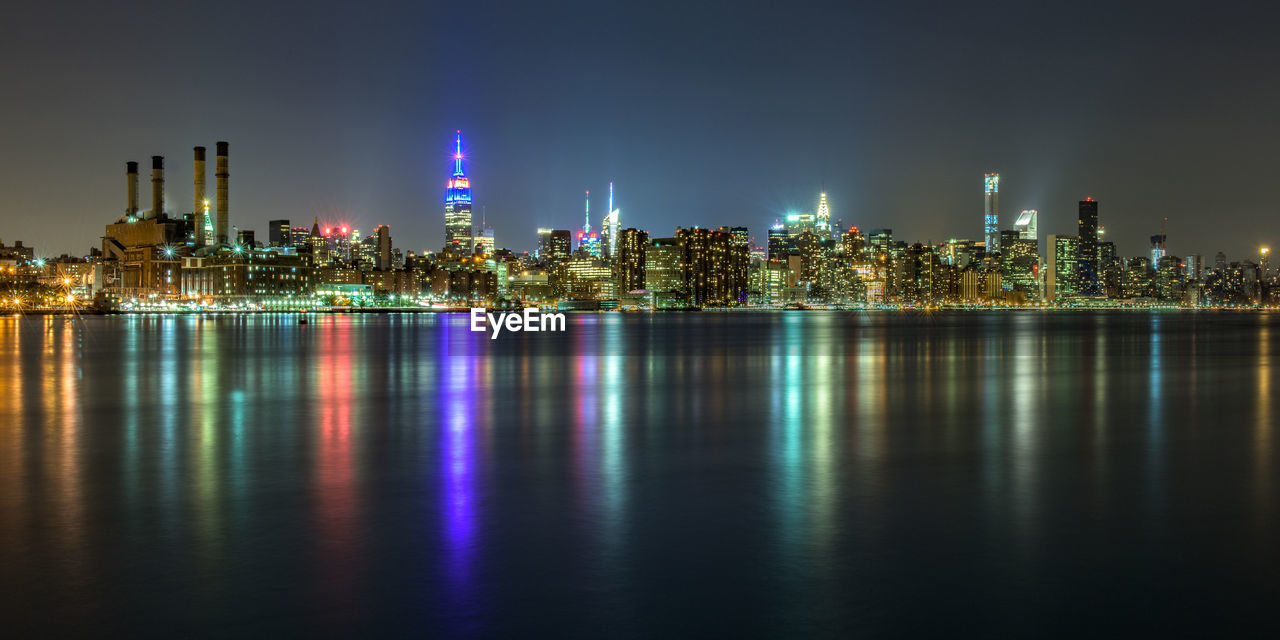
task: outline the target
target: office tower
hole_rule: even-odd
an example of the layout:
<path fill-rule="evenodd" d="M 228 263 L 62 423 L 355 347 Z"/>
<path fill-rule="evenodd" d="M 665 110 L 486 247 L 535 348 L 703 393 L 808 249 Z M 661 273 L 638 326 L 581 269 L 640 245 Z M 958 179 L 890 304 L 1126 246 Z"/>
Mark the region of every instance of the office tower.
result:
<path fill-rule="evenodd" d="M 1019 237 L 1023 239 L 1029 239 L 1038 240 L 1038 211 L 1034 209 L 1028 209 L 1021 212 L 1015 223 L 1015 227 L 1019 232 Z"/>
<path fill-rule="evenodd" d="M 1215 269 L 1219 271 L 1225 271 L 1228 265 L 1226 254 L 1220 251 L 1215 254 Z"/>
<path fill-rule="evenodd" d="M 618 290 L 619 294 L 645 289 L 646 283 L 645 271 L 646 253 L 646 246 L 648 242 L 648 236 L 647 232 L 633 228 L 628 228 L 621 231 L 617 240 L 617 248 L 616 261 L 618 277 Z"/>
<path fill-rule="evenodd" d="M 794 237 L 797 237 L 804 232 L 817 233 L 818 229 L 816 215 L 809 213 L 793 213 L 785 215 L 785 228 L 788 234 Z"/>
<path fill-rule="evenodd" d="M 795 252 L 796 248 L 794 242 L 794 238 L 781 223 L 777 223 L 768 231 L 767 258 L 770 260 L 786 260 L 787 256 Z"/>
<path fill-rule="evenodd" d="M 572 254 L 572 240 L 573 236 L 570 230 L 556 229 L 550 231 L 549 240 L 549 247 L 548 252 L 544 259 L 554 261 L 567 259 Z"/>
<path fill-rule="evenodd" d="M 1024 293 L 1030 299 L 1038 299 L 1038 276 L 1039 266 L 1038 243 L 1034 238 L 1024 238 L 1020 229 L 1002 231 L 1000 241 L 1001 250 L 1000 257 L 1001 270 L 1003 281 L 1010 289 Z"/>
<path fill-rule="evenodd" d="M 328 230 L 327 228 L 322 231 L 318 224 L 318 217 L 313 221 L 313 226 L 308 237 L 313 264 L 318 265 L 329 262 L 329 257 L 328 240 L 327 236 Z"/>
<path fill-rule="evenodd" d="M 816 231 L 819 237 L 824 240 L 830 239 L 832 234 L 832 228 L 830 218 L 830 210 L 826 193 L 821 193 L 817 209 L 815 224 Z"/>
<path fill-rule="evenodd" d="M 494 230 L 492 226 L 488 225 L 485 215 L 482 212 L 482 222 L 476 229 L 473 238 L 473 245 L 474 251 L 484 255 L 492 255 L 497 248 Z"/>
<path fill-rule="evenodd" d="M 879 251 L 891 251 L 893 244 L 893 233 L 892 229 L 870 229 L 868 236 L 868 241 L 873 248 Z"/>
<path fill-rule="evenodd" d="M 1099 277 L 1103 293 L 1108 297 L 1119 297 L 1121 288 L 1122 272 L 1119 259 L 1114 242 L 1100 240 L 1097 244 L 1098 263 Z M 1099 238 L 1103 238 L 1103 228 L 1099 226 Z"/>
<path fill-rule="evenodd" d="M 1046 238 L 1048 260 L 1045 270 L 1045 299 L 1049 301 L 1059 301 L 1076 295 L 1079 281 L 1078 267 L 1079 251 L 1079 239 L 1075 236 L 1050 234 Z"/>
<path fill-rule="evenodd" d="M 553 230 L 549 228 L 537 228 L 537 245 L 535 257 L 541 260 L 545 260 L 549 258 L 550 254 L 551 238 Z"/>
<path fill-rule="evenodd" d="M 375 261 L 375 268 L 380 271 L 387 271 L 391 270 L 393 265 L 392 258 L 392 240 L 388 225 L 379 225 L 375 231 L 377 247 L 377 251 Z"/>
<path fill-rule="evenodd" d="M 336 259 L 342 262 L 351 263 L 351 238 L 350 229 L 344 225 L 333 229 L 331 233 L 328 234 L 332 241 L 333 252 Z"/>
<path fill-rule="evenodd" d="M 255 231 L 246 229 L 236 229 L 236 246 L 247 249 L 251 249 L 256 247 Z"/>
<path fill-rule="evenodd" d="M 986 173 L 984 177 L 984 244 L 986 252 L 990 254 L 999 251 L 999 220 L 998 207 L 999 173 Z"/>
<path fill-rule="evenodd" d="M 601 231 L 601 250 L 604 257 L 611 258 L 616 256 L 618 238 L 617 236 L 620 230 L 620 211 L 613 206 L 613 183 L 610 181 L 609 204 L 609 208 L 607 213 L 603 220 Z"/>
<path fill-rule="evenodd" d="M 600 240 L 599 233 L 591 230 L 589 207 L 589 190 L 585 191 L 584 225 L 577 235 L 577 251 L 593 257 L 600 257 Z"/>
<path fill-rule="evenodd" d="M 295 226 L 290 229 L 290 246 L 299 251 L 303 250 L 307 247 L 309 234 L 309 230 L 304 226 Z"/>
<path fill-rule="evenodd" d="M 269 222 L 269 247 L 285 247 L 292 246 L 292 231 L 289 220 L 273 220 Z"/>
<path fill-rule="evenodd" d="M 1203 256 L 1197 253 L 1191 253 L 1186 256 L 1184 262 L 1184 275 L 1186 279 L 1194 282 L 1201 280 L 1203 274 L 1204 266 Z"/>
<path fill-rule="evenodd" d="M 1079 258 L 1077 268 L 1080 280 L 1078 287 L 1078 295 L 1087 296 L 1099 296 L 1103 293 L 1101 288 L 1097 249 L 1098 237 L 1098 202 L 1088 196 L 1086 199 L 1079 202 L 1078 230 L 1079 246 Z"/>
<path fill-rule="evenodd" d="M 1166 254 L 1166 247 L 1165 245 L 1167 237 L 1163 232 L 1162 234 L 1150 236 L 1151 250 L 1151 263 L 1154 265 L 1159 265 L 1161 260 Z"/>
<path fill-rule="evenodd" d="M 461 151 L 461 133 L 459 129 L 455 140 L 454 171 L 447 185 L 444 210 L 445 224 L 445 245 L 465 255 L 469 255 L 473 252 L 472 205 L 472 194 L 468 179 L 463 167 L 463 157 Z"/>

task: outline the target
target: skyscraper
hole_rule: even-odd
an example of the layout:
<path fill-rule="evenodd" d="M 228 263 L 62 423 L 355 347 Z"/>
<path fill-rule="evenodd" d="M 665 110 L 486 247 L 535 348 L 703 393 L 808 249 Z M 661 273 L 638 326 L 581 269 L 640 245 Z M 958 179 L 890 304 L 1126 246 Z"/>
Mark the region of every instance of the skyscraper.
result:
<path fill-rule="evenodd" d="M 984 237 L 985 249 L 988 254 L 996 253 L 999 249 L 999 220 L 998 207 L 999 173 L 986 173 L 984 177 Z"/>
<path fill-rule="evenodd" d="M 1050 234 L 1046 239 L 1048 261 L 1045 271 L 1045 298 L 1048 302 L 1070 297 L 1076 294 L 1076 286 L 1079 281 L 1078 268 L 1079 242 L 1076 236 Z"/>
<path fill-rule="evenodd" d="M 1028 209 L 1021 212 L 1015 223 L 1015 228 L 1018 230 L 1020 239 L 1025 239 L 1038 240 L 1038 211 L 1033 209 Z"/>
<path fill-rule="evenodd" d="M 821 192 L 816 214 L 816 230 L 819 237 L 824 240 L 830 239 L 832 234 L 832 228 L 830 220 L 830 210 L 826 193 Z"/>
<path fill-rule="evenodd" d="M 444 204 L 445 230 L 445 246 L 454 246 L 458 251 L 469 255 L 473 252 L 472 207 L 472 196 L 468 178 L 463 168 L 461 148 L 461 133 L 459 129 L 455 142 L 455 167 L 451 178 L 448 182 Z"/>
<path fill-rule="evenodd" d="M 375 261 L 375 268 L 380 271 L 387 271 L 392 269 L 392 240 L 388 225 L 379 225 L 375 231 L 377 242 L 377 251 Z"/>
<path fill-rule="evenodd" d="M 288 247 L 292 245 L 290 220 L 273 220 L 269 222 L 269 246 L 274 247 Z"/>
<path fill-rule="evenodd" d="M 582 230 L 578 233 L 578 249 L 583 252 L 593 257 L 600 257 L 601 252 L 600 247 L 600 238 L 598 233 L 591 231 L 589 208 L 589 190 L 586 190 L 585 200 L 584 223 Z"/>
<path fill-rule="evenodd" d="M 1078 290 L 1080 296 L 1096 296 L 1103 295 L 1099 276 L 1097 247 L 1098 237 L 1098 202 L 1087 196 L 1086 199 L 1079 202 L 1078 230 L 1079 248 L 1079 258 L 1078 263 L 1079 283 Z"/>
<path fill-rule="evenodd" d="M 613 258 L 617 256 L 618 235 L 620 231 L 620 211 L 613 206 L 613 183 L 610 181 L 609 208 L 603 220 L 601 232 L 601 246 L 604 257 Z"/>
<path fill-rule="evenodd" d="M 617 249 L 616 271 L 618 275 L 618 290 L 620 294 L 643 289 L 645 285 L 645 257 L 648 240 L 647 232 L 631 228 L 621 230 L 618 240 Z"/>

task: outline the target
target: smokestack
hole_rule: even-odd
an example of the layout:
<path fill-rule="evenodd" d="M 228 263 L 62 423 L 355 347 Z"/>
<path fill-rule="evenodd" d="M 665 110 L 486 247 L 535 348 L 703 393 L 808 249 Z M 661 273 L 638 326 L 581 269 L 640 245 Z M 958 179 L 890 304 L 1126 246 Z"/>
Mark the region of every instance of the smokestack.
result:
<path fill-rule="evenodd" d="M 127 195 L 126 216 L 136 218 L 138 211 L 138 163 L 131 161 L 127 163 Z"/>
<path fill-rule="evenodd" d="M 202 146 L 195 146 L 194 151 L 194 203 L 193 210 L 195 247 L 202 247 L 206 245 L 204 216 L 206 193 L 206 148 Z"/>
<path fill-rule="evenodd" d="M 229 219 L 228 200 L 228 143 L 220 140 L 216 145 L 217 154 L 216 163 L 217 216 L 217 222 L 216 226 L 219 244 L 228 244 Z"/>
<path fill-rule="evenodd" d="M 153 206 L 148 218 L 155 219 L 164 213 L 164 173 L 163 156 L 152 156 L 152 198 Z"/>

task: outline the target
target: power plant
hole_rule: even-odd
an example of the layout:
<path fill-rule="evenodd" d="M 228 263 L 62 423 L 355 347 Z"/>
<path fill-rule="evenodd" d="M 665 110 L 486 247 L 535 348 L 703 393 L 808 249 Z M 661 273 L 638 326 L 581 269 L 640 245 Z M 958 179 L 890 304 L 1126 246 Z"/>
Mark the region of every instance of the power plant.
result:
<path fill-rule="evenodd" d="M 194 151 L 193 169 L 194 179 L 193 217 L 194 221 L 194 241 L 196 247 L 204 247 L 207 242 L 205 237 L 207 208 L 206 185 L 206 148 L 202 146 L 195 146 Z"/>

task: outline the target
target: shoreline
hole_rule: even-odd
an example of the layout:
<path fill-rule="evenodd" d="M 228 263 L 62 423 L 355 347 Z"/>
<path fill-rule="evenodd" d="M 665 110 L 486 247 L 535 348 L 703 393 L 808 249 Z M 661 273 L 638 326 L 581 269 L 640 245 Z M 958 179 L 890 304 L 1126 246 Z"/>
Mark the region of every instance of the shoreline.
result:
<path fill-rule="evenodd" d="M 644 315 L 703 313 L 722 314 L 795 312 L 800 313 L 827 312 L 913 312 L 926 313 L 949 312 L 997 312 L 1016 313 L 1039 312 L 1065 312 L 1080 313 L 1121 311 L 1132 312 L 1273 312 L 1280 311 L 1278 307 L 1226 307 L 1118 306 L 1061 307 L 1054 306 L 1000 307 L 942 306 L 937 307 L 887 306 L 816 308 L 712 308 L 632 310 L 560 310 L 551 312 L 577 315 L 592 314 L 596 315 L 609 314 Z M 89 309 L 85 310 L 41 309 L 4 312 L 0 317 L 52 316 L 150 316 L 285 315 L 303 316 L 307 315 L 420 314 L 468 314 L 471 308 L 430 309 L 410 307 L 388 307 L 383 308 L 287 310 L 262 310 L 238 309 L 189 311 L 183 310 L 134 310 L 124 311 Z M 476 307 L 494 311 L 515 311 L 490 307 Z"/>

